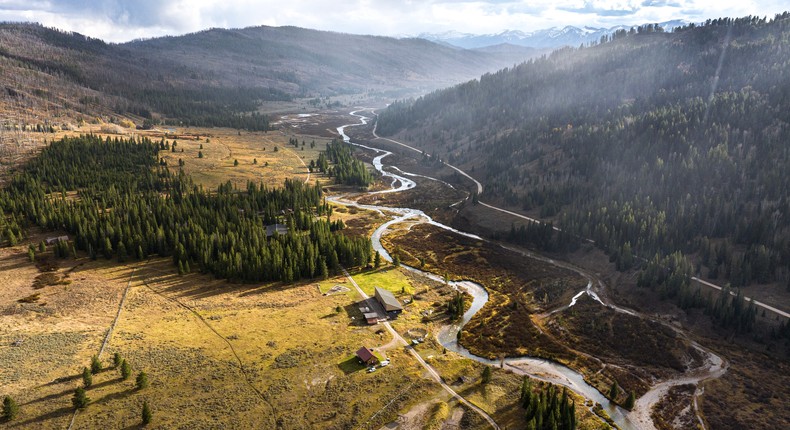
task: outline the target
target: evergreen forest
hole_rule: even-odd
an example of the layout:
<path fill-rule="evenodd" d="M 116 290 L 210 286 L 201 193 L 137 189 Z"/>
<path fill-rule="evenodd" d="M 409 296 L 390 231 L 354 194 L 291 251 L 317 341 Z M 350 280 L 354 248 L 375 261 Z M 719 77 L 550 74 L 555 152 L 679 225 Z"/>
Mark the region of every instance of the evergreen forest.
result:
<path fill-rule="evenodd" d="M 250 182 L 245 189 L 237 189 L 229 182 L 211 191 L 196 185 L 180 171 L 173 172 L 158 163 L 159 144 L 146 138 L 114 139 L 88 135 L 51 142 L 40 155 L 15 174 L 6 188 L 0 192 L 0 229 L 3 241 L 13 244 L 35 225 L 48 230 L 66 230 L 71 236 L 72 246 L 57 253 L 64 257 L 83 251 L 93 258 L 142 259 L 154 256 L 171 257 L 181 274 L 196 269 L 223 278 L 246 282 L 277 281 L 290 282 L 302 278 L 325 277 L 343 267 L 367 265 L 372 255 L 369 239 L 347 237 L 337 230 L 343 224 L 331 221 L 331 208 L 323 202 L 320 187 L 287 180 L 281 188 L 272 189 Z M 288 234 L 267 234 L 267 226 L 276 223 L 287 224 Z"/>
<path fill-rule="evenodd" d="M 786 171 L 790 158 L 790 12 L 768 19 L 756 17 L 712 19 L 701 25 L 687 25 L 667 34 L 653 24 L 618 32 L 591 45 L 564 49 L 458 86 L 394 104 L 380 114 L 378 128 L 381 134 L 395 135 L 469 172 L 484 184 L 483 201 L 500 202 L 544 218 L 565 233 L 539 226 L 514 227 L 508 237 L 554 251 L 572 251 L 584 237 L 607 251 L 622 271 L 655 257 L 660 260 L 677 252 L 693 261 L 689 274 L 716 279 L 735 287 L 772 282 L 790 283 L 790 176 Z"/>

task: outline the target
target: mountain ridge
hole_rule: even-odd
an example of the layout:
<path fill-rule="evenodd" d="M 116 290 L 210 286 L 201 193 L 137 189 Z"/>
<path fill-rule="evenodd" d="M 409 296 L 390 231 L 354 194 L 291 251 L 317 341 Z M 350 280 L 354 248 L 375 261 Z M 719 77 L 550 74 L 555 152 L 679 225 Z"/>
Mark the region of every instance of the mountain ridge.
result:
<path fill-rule="evenodd" d="M 0 25 L 0 79 L 7 91 L 0 91 L 0 109 L 15 116 L 6 121 L 20 126 L 24 123 L 42 124 L 65 115 L 72 121 L 88 117 L 116 118 L 131 114 L 134 118 L 197 125 L 239 125 L 239 116 L 255 111 L 261 103 L 299 97 L 326 97 L 364 92 L 419 93 L 454 84 L 528 59 L 533 53 L 524 49 L 491 51 L 461 50 L 416 38 L 398 39 L 381 36 L 365 36 L 290 27 L 251 27 L 239 29 L 210 29 L 185 35 L 136 40 L 120 44 L 107 43 L 97 39 L 32 23 L 6 23 Z"/>
<path fill-rule="evenodd" d="M 619 30 L 628 30 L 639 26 L 619 25 L 609 27 L 573 26 L 568 25 L 563 27 L 553 27 L 529 32 L 509 29 L 497 33 L 485 34 L 476 34 L 460 32 L 452 30 L 440 33 L 420 33 L 417 37 L 436 42 L 440 42 L 466 49 L 478 48 L 505 43 L 532 48 L 558 48 L 564 46 L 577 46 L 599 41 L 603 35 L 609 36 Z M 657 24 L 667 32 L 690 23 L 684 20 L 669 20 Z"/>

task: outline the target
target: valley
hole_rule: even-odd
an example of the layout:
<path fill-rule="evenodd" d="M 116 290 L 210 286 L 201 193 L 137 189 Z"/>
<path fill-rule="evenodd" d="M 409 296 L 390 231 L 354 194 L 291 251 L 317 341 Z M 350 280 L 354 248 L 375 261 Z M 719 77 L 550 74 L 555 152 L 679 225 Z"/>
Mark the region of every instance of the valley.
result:
<path fill-rule="evenodd" d="M 0 428 L 90 429 L 94 428 L 441 429 L 677 429 L 782 428 L 790 426 L 790 323 L 788 154 L 787 75 L 790 12 L 768 17 L 725 18 L 666 30 L 659 24 L 620 29 L 579 46 L 546 53 L 526 48 L 462 49 L 420 39 L 368 36 L 284 27 L 217 28 L 183 35 L 112 43 L 35 24 L 0 23 L 0 267 Z"/>

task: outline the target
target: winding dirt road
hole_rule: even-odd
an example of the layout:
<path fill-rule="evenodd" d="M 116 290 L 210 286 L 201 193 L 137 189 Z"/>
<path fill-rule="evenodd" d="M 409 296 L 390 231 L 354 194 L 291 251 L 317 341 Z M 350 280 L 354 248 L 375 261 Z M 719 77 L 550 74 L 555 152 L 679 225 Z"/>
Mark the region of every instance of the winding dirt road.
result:
<path fill-rule="evenodd" d="M 459 402 L 471 409 L 483 417 L 494 429 L 499 430 L 500 428 L 493 418 L 483 410 L 465 399 L 445 383 L 443 379 L 436 370 L 421 357 L 414 349 L 410 347 L 407 341 L 393 328 L 389 322 L 382 323 L 392 335 L 394 340 L 406 347 L 410 353 L 423 367 L 435 381 L 441 385 L 443 389 Z M 343 273 L 355 288 L 360 295 L 365 299 L 370 298 L 358 285 L 350 274 L 343 268 Z"/>

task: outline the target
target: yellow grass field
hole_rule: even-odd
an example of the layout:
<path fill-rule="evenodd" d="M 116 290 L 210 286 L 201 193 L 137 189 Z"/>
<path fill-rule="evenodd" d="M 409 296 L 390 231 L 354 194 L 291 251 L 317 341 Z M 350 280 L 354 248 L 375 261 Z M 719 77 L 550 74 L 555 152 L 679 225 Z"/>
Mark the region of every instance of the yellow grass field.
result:
<path fill-rule="evenodd" d="M 376 347 L 389 342 L 390 337 L 350 319 L 358 295 L 352 291 L 324 296 L 320 289 L 346 281 L 342 278 L 291 285 L 235 285 L 201 274 L 176 275 L 169 258 L 121 265 L 101 260 L 63 260 L 56 273 L 71 280 L 71 284 L 47 286 L 39 290 L 39 303 L 21 304 L 17 300 L 30 294 L 38 270 L 27 258 L 23 247 L 5 248 L 0 256 L 5 281 L 0 298 L 2 310 L 0 329 L 3 394 L 12 395 L 22 407 L 19 418 L 2 426 L 10 428 L 66 428 L 72 418 L 71 397 L 74 389 L 82 385 L 81 370 L 97 354 L 118 309 L 125 288 L 130 285 L 115 328 L 101 357 L 106 369 L 95 376 L 88 392 L 92 404 L 76 414 L 75 428 L 126 428 L 139 424 L 142 401 L 147 400 L 152 407 L 158 428 L 327 428 L 387 423 L 398 411 L 434 391 L 435 387 L 401 348 L 385 351 L 393 364 L 368 375 L 352 354 L 361 346 Z M 117 351 L 132 365 L 133 377 L 124 382 L 118 370 L 109 368 Z M 133 378 L 141 370 L 148 374 L 150 387 L 137 391 Z M 18 346 L 10 346 L 17 339 L 23 340 Z"/>

